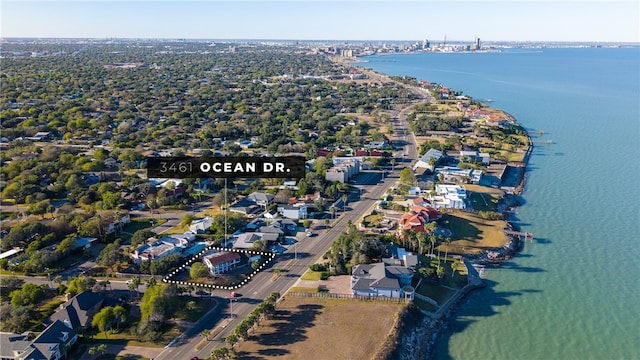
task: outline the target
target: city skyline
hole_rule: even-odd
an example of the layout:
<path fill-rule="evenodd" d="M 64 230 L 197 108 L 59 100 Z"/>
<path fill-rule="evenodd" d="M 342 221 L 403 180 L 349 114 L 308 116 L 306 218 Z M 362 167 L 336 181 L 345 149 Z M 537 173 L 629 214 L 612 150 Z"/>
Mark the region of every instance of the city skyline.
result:
<path fill-rule="evenodd" d="M 301 40 L 342 40 L 421 41 L 426 38 L 432 41 L 472 41 L 479 36 L 484 41 L 640 42 L 639 5 L 636 1 L 607 2 L 603 1 L 568 1 L 562 2 L 540 1 L 409 1 L 401 2 L 379 1 L 221 1 L 191 1 L 185 2 L 150 0 L 124 1 L 25 1 L 3 0 L 0 6 L 1 21 L 0 37 L 100 38 L 147 38 Z"/>

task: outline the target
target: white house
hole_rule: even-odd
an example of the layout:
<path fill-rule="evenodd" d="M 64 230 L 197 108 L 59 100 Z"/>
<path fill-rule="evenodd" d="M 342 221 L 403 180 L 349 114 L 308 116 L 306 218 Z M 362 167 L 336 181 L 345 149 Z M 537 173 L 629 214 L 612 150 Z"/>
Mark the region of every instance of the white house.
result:
<path fill-rule="evenodd" d="M 483 173 L 481 170 L 469 169 L 454 167 L 444 166 L 446 167 L 437 168 L 436 171 L 438 175 L 442 174 L 442 180 L 446 183 L 452 183 L 456 184 L 465 183 L 471 183 L 476 184 L 480 182 L 482 178 Z"/>
<path fill-rule="evenodd" d="M 238 253 L 234 252 L 216 252 L 216 253 L 203 257 L 203 262 L 209 269 L 211 273 L 215 275 L 224 273 L 229 271 L 235 268 L 241 261 L 241 257 Z"/>
<path fill-rule="evenodd" d="M 434 171 L 435 166 L 439 161 L 442 158 L 443 154 L 441 151 L 431 148 L 414 164 L 413 169 L 415 171 L 419 168 L 425 168 L 431 171 Z M 434 158 L 436 160 L 430 160 Z"/>
<path fill-rule="evenodd" d="M 203 233 L 212 226 L 213 222 L 212 218 L 207 216 L 206 218 L 194 220 L 189 227 L 189 230 L 194 233 L 199 234 Z"/>
<path fill-rule="evenodd" d="M 465 188 L 459 185 L 441 184 L 437 184 L 435 188 L 435 195 L 429 197 L 429 199 L 435 208 L 444 208 L 465 209 L 467 201 L 468 195 Z"/>
<path fill-rule="evenodd" d="M 152 238 L 146 243 L 141 245 L 130 254 L 130 257 L 138 264 L 144 261 L 153 261 L 174 254 L 180 254 L 188 247 L 191 242 L 195 240 L 195 234 L 189 232 L 182 234 L 175 234 L 164 236 L 160 239 Z"/>
<path fill-rule="evenodd" d="M 305 219 L 308 217 L 307 206 L 282 205 L 277 208 L 278 213 L 285 218 L 292 219 Z"/>

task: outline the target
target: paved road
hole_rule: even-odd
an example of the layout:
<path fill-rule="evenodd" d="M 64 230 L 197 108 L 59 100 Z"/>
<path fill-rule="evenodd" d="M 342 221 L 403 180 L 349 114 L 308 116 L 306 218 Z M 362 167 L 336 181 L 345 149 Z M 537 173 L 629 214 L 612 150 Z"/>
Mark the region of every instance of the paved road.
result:
<path fill-rule="evenodd" d="M 308 268 L 310 264 L 315 263 L 329 248 L 331 244 L 346 228 L 346 224 L 350 220 L 354 223 L 374 206 L 377 199 L 396 183 L 399 169 L 410 164 L 417 156 L 415 137 L 404 131 L 395 135 L 402 136 L 405 143 L 401 157 L 396 159 L 397 163 L 394 171 L 373 171 L 362 173 L 355 183 L 364 193 L 362 197 L 357 194 L 351 194 L 347 203 L 347 212 L 337 214 L 338 218 L 329 230 L 314 231 L 317 235 L 308 238 L 303 234 L 297 237 L 299 241 L 296 245 L 290 246 L 285 253 L 277 257 L 267 269 L 254 277 L 252 281 L 237 291 L 243 296 L 235 299 L 231 306 L 226 291 L 214 291 L 212 295 L 217 298 L 219 305 L 207 314 L 174 343 L 154 359 L 158 360 L 187 359 L 194 357 L 207 358 L 213 349 L 225 345 L 224 340 L 251 311 L 273 291 L 284 294 Z M 200 334 L 205 328 L 218 333 L 201 350 L 196 350 L 196 346 L 203 340 Z M 398 128 L 407 129 L 406 118 L 408 111 L 404 110 L 394 116 L 398 118 L 393 124 Z M 233 318 L 230 322 L 226 321 L 223 329 L 218 332 L 222 319 Z M 275 278 L 273 271 L 276 267 L 285 270 Z"/>

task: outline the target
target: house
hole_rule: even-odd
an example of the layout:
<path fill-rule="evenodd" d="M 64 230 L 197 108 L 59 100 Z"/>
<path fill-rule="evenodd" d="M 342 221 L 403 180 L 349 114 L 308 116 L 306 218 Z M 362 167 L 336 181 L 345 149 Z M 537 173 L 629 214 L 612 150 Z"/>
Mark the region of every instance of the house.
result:
<path fill-rule="evenodd" d="M 399 222 L 400 230 L 413 230 L 419 232 L 426 232 L 424 225 L 432 221 L 435 221 L 441 218 L 441 215 L 439 211 L 429 206 L 425 206 L 413 205 L 408 213 L 403 214 Z"/>
<path fill-rule="evenodd" d="M 255 214 L 259 213 L 262 209 L 255 201 L 248 198 L 248 197 L 240 200 L 235 203 L 229 207 L 229 211 L 249 216 L 255 215 Z"/>
<path fill-rule="evenodd" d="M 253 192 L 247 196 L 247 198 L 253 201 L 264 209 L 272 203 L 273 203 L 275 196 L 272 194 L 265 193 L 261 192 Z"/>
<path fill-rule="evenodd" d="M 229 271 L 235 268 L 241 261 L 241 257 L 238 253 L 234 252 L 217 252 L 210 255 L 203 257 L 203 263 L 209 268 L 210 272 L 214 275 L 221 274 Z"/>
<path fill-rule="evenodd" d="M 51 132 L 37 132 L 36 134 L 30 137 L 27 137 L 27 140 L 36 141 L 49 141 L 53 139 L 53 134 L 52 136 Z"/>
<path fill-rule="evenodd" d="M 60 305 L 57 311 L 44 321 L 46 325 L 51 324 L 56 321 L 60 321 L 66 324 L 75 330 L 90 327 L 93 316 L 104 306 L 108 306 L 115 305 L 115 301 L 104 297 L 98 294 L 89 291 L 85 291 L 78 294 L 66 302 Z"/>
<path fill-rule="evenodd" d="M 0 260 L 5 259 L 9 259 L 17 255 L 23 251 L 25 249 L 17 247 L 12 249 L 1 253 L 0 256 Z"/>
<path fill-rule="evenodd" d="M 253 248 L 255 242 L 261 239 L 261 238 L 258 234 L 254 233 L 243 233 L 236 236 L 234 241 L 233 248 L 244 249 L 249 249 Z"/>
<path fill-rule="evenodd" d="M 164 236 L 160 239 L 150 238 L 148 242 L 139 246 L 129 256 L 138 264 L 144 261 L 152 261 L 174 254 L 181 254 L 188 247 L 191 242 L 195 240 L 195 234 L 189 232 L 182 234 L 175 234 Z"/>
<path fill-rule="evenodd" d="M 383 149 L 387 146 L 387 142 L 385 141 L 370 141 L 369 143 L 365 145 L 367 148 L 372 149 Z"/>
<path fill-rule="evenodd" d="M 30 341 L 28 334 L 22 334 L 0 333 L 0 359 L 21 360 L 57 360 L 66 358 L 67 352 L 70 347 L 77 342 L 78 338 L 77 332 L 63 322 L 56 320 L 46 328 L 34 339 Z"/>
<path fill-rule="evenodd" d="M 475 184 L 479 183 L 482 179 L 483 172 L 481 170 L 469 169 L 454 167 L 444 166 L 446 167 L 437 168 L 436 171 L 437 174 L 442 176 L 442 181 L 446 183 L 454 184 L 469 183 Z"/>
<path fill-rule="evenodd" d="M 430 196 L 431 203 L 437 208 L 442 208 L 465 209 L 467 206 L 468 195 L 466 190 L 463 186 L 446 184 L 437 184 L 435 188 L 435 195 Z"/>
<path fill-rule="evenodd" d="M 75 242 L 71 250 L 84 249 L 88 249 L 98 243 L 98 239 L 93 237 L 79 237 L 77 238 L 76 238 Z"/>
<path fill-rule="evenodd" d="M 390 258 L 383 258 L 382 261 L 390 265 L 401 265 L 408 268 L 413 269 L 418 265 L 418 256 L 410 252 L 407 252 L 405 248 L 400 247 L 393 243 L 390 243 L 386 248 L 387 253 Z"/>
<path fill-rule="evenodd" d="M 211 217 L 207 216 L 206 218 L 193 220 L 191 224 L 189 226 L 189 231 L 194 233 L 197 234 L 201 234 L 203 233 L 211 227 L 213 223 L 213 219 Z"/>
<path fill-rule="evenodd" d="M 473 150 L 469 151 L 461 150 L 459 153 L 459 160 L 465 162 L 480 163 L 483 165 L 489 165 L 490 161 L 490 154 L 486 153 L 481 153 L 477 151 Z"/>
<path fill-rule="evenodd" d="M 113 216 L 109 216 L 105 221 L 107 225 L 106 232 L 107 234 L 111 234 L 122 231 L 125 225 L 131 222 L 130 216 L 127 212 L 118 216 L 119 217 Z"/>
<path fill-rule="evenodd" d="M 354 295 L 379 297 L 402 298 L 408 295 L 412 300 L 414 290 L 411 286 L 411 281 L 413 273 L 409 268 L 397 265 L 390 265 L 384 262 L 370 264 L 360 264 L 353 267 L 351 279 L 351 290 Z"/>
<path fill-rule="evenodd" d="M 424 168 L 429 170 L 433 172 L 435 167 L 443 156 L 443 154 L 441 151 L 431 148 L 414 164 L 413 169 L 414 173 L 418 168 Z"/>
<path fill-rule="evenodd" d="M 278 213 L 285 218 L 292 219 L 307 219 L 308 217 L 307 206 L 282 205 L 277 208 Z"/>

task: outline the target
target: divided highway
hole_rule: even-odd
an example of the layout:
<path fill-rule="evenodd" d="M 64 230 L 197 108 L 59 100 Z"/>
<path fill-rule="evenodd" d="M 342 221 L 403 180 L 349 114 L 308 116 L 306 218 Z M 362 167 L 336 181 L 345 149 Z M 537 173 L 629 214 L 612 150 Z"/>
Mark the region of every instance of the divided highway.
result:
<path fill-rule="evenodd" d="M 275 291 L 284 294 L 308 268 L 310 264 L 314 263 L 329 249 L 331 244 L 345 229 L 349 220 L 355 224 L 358 219 L 373 207 L 377 199 L 396 183 L 398 170 L 411 164 L 417 157 L 415 137 L 408 129 L 406 118 L 407 109 L 401 111 L 398 117 L 393 119 L 395 143 L 400 146 L 394 154 L 396 161 L 394 168 L 390 171 L 371 171 L 360 174 L 355 185 L 364 191 L 362 197 L 356 194 L 350 194 L 345 212 L 336 212 L 337 219 L 331 228 L 314 232 L 316 236 L 306 237 L 302 232 L 298 237 L 298 243 L 289 247 L 287 251 L 277 257 L 266 270 L 259 273 L 249 283 L 238 290 L 242 296 L 234 299 L 231 305 L 227 291 L 214 290 L 212 294 L 218 302 L 218 306 L 208 313 L 160 354 L 155 360 L 189 359 L 196 357 L 203 359 L 208 357 L 213 349 L 225 345 L 224 340 L 235 328 L 258 304 Z M 206 329 L 216 336 L 198 351 L 196 347 L 204 338 L 199 334 Z M 279 276 L 275 276 L 272 270 L 276 268 L 284 270 Z"/>

